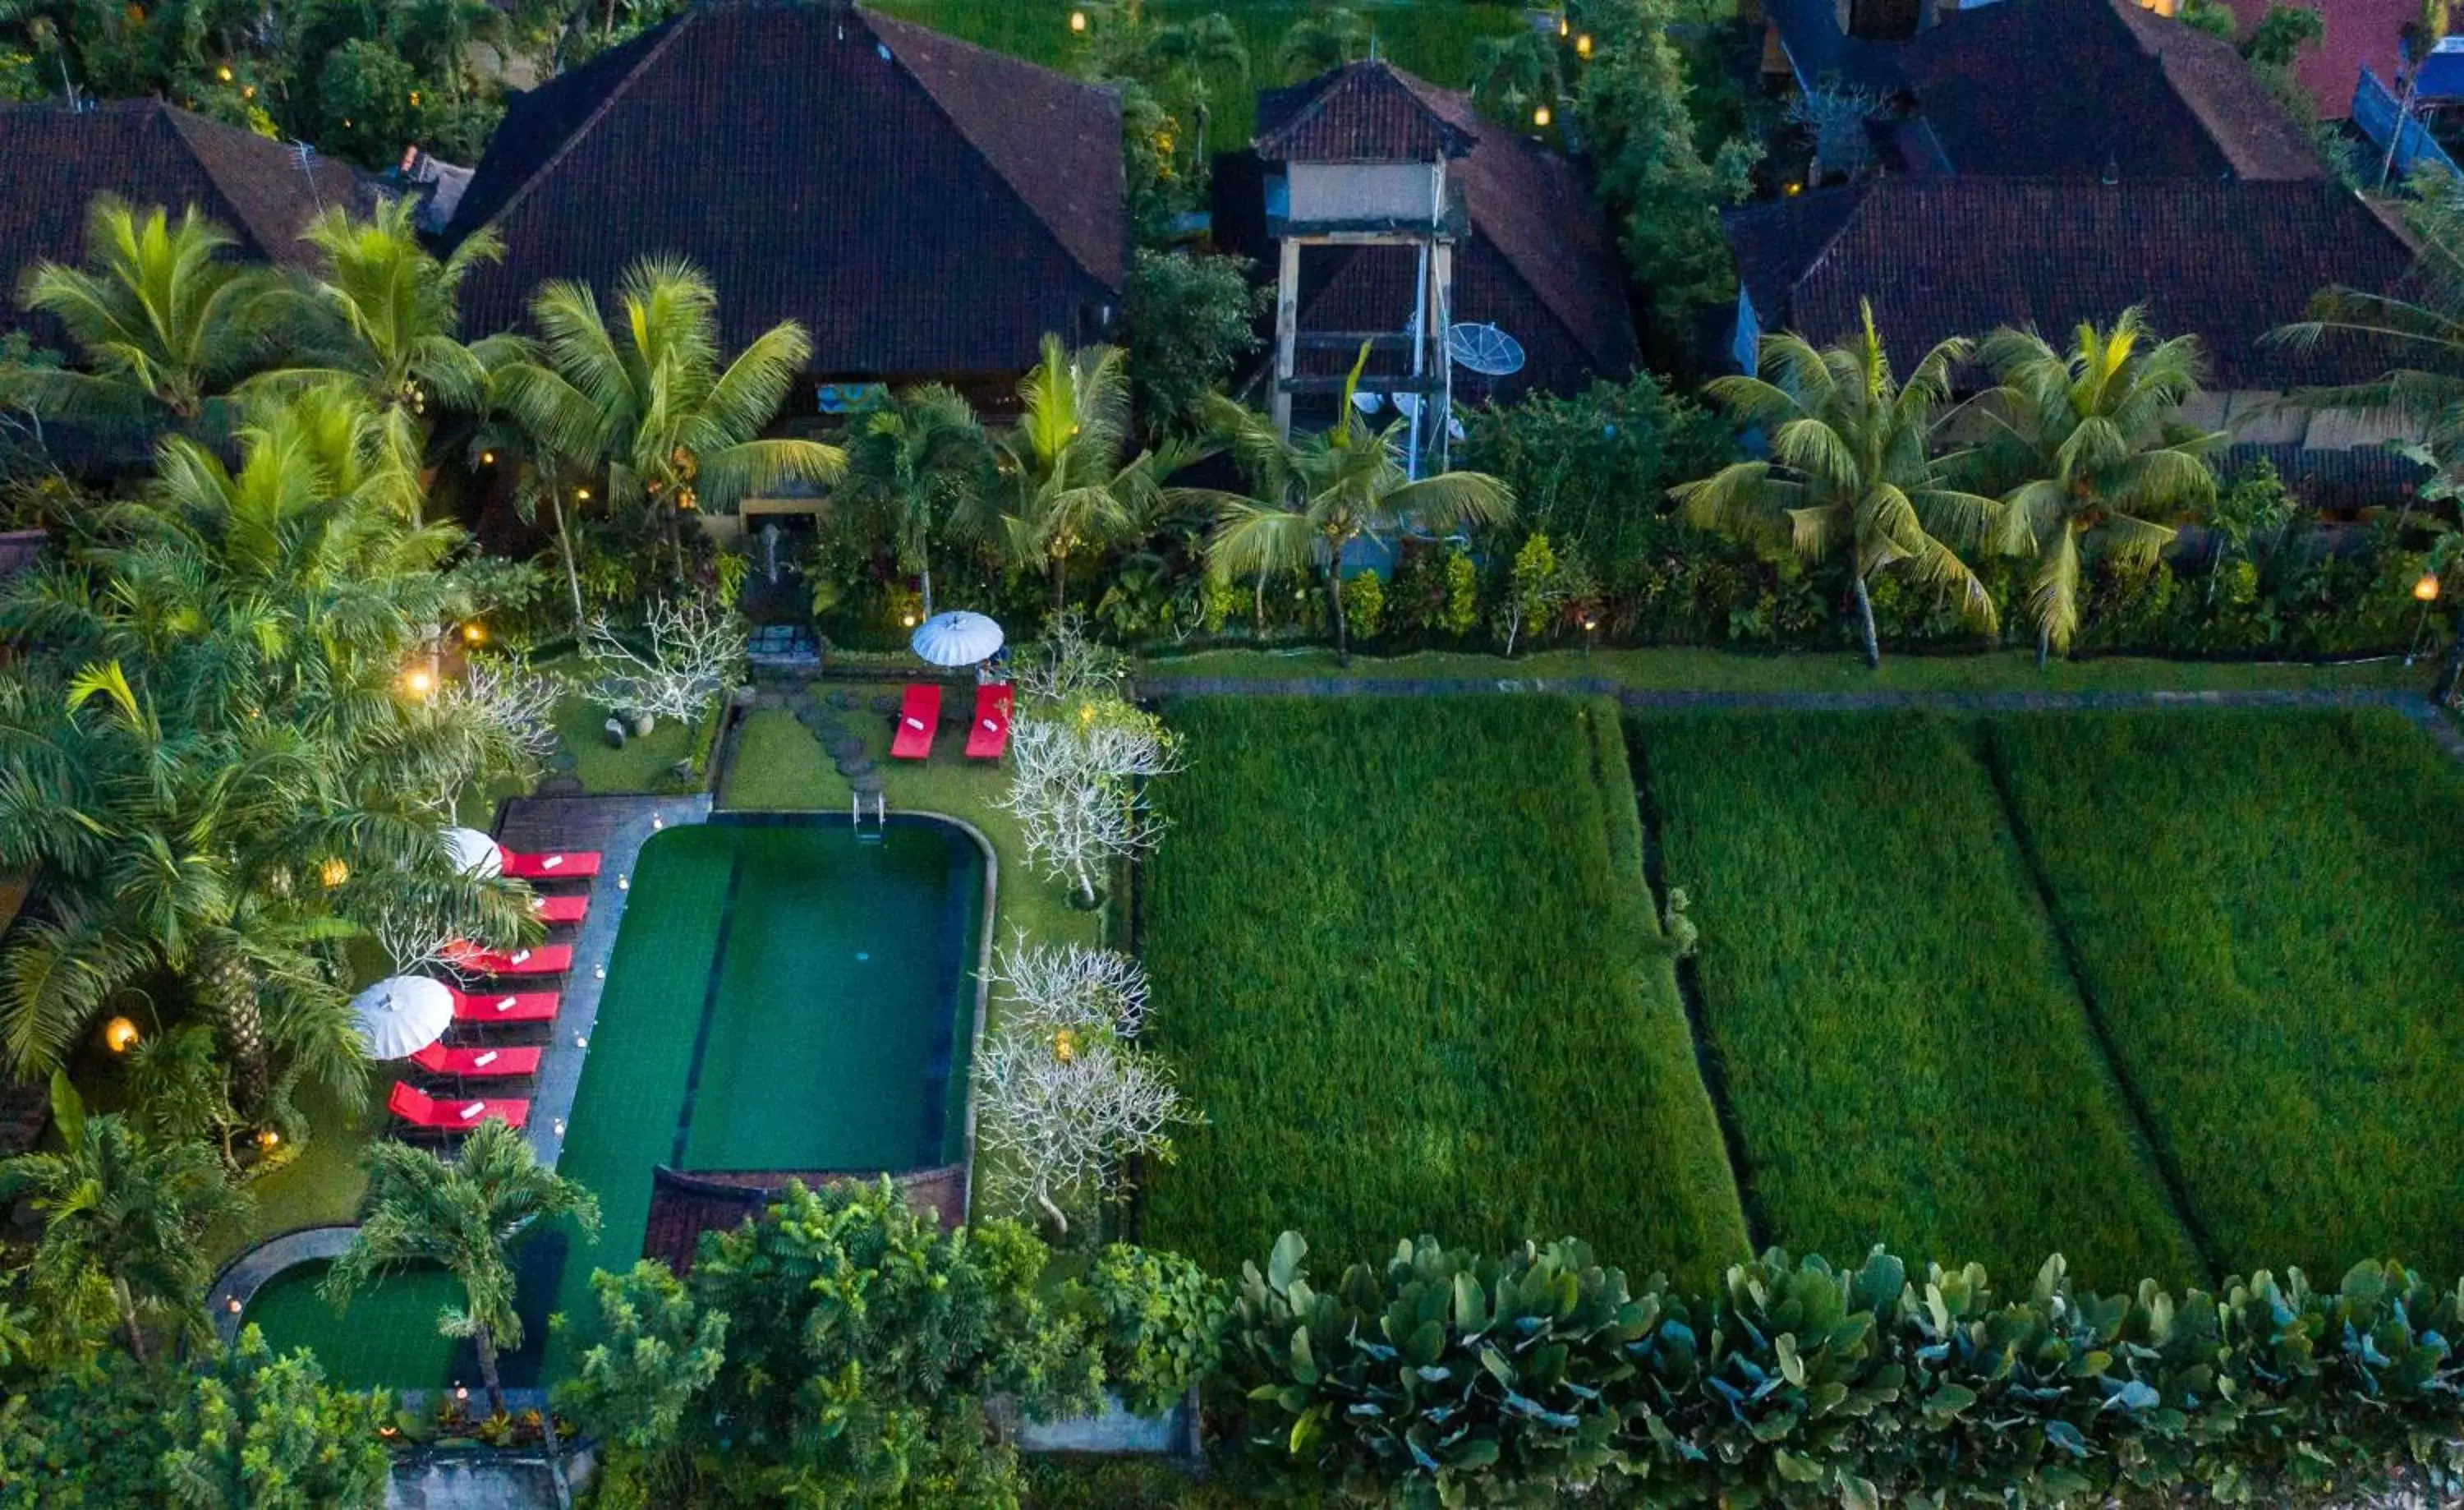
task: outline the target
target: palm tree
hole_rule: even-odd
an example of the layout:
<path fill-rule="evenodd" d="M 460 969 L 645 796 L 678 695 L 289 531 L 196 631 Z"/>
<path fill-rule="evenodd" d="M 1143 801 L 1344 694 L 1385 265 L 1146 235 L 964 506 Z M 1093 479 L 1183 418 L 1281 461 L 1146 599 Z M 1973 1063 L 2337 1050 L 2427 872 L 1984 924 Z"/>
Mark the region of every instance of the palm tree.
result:
<path fill-rule="evenodd" d="M 320 1289 L 338 1304 L 388 1271 L 410 1265 L 432 1265 L 448 1271 L 462 1288 L 464 1302 L 440 1314 L 443 1334 L 473 1339 L 494 1411 L 505 1410 L 497 1358 L 501 1350 L 519 1348 L 523 1335 L 510 1254 L 513 1241 L 534 1223 L 570 1214 L 589 1239 L 597 1237 L 600 1203 L 588 1188 L 539 1165 L 526 1139 L 494 1117 L 473 1130 L 451 1164 L 427 1150 L 385 1140 L 370 1144 L 363 1159 L 369 1180 L 353 1246 L 334 1262 Z"/>
<path fill-rule="evenodd" d="M 265 296 L 263 325 L 288 333 L 293 348 L 284 363 L 250 380 L 249 389 L 296 392 L 306 387 L 341 383 L 358 391 L 385 422 L 388 445 L 400 455 L 405 470 L 416 471 L 423 457 L 429 404 L 474 413 L 487 406 L 489 367 L 517 355 L 518 342 L 493 336 L 467 346 L 459 338 L 458 290 L 473 268 L 501 256 L 501 242 L 483 228 L 440 260 L 420 240 L 412 199 L 383 200 L 369 218 L 357 219 L 339 207 L 320 215 L 301 235 L 325 255 L 322 275 L 277 284 Z"/>
<path fill-rule="evenodd" d="M 161 207 L 140 211 L 105 194 L 90 207 L 86 237 L 89 268 L 42 263 L 28 278 L 22 302 L 59 321 L 83 361 L 84 370 L 16 366 L 0 372 L 0 387 L 12 402 L 48 418 L 60 418 L 117 434 L 146 434 L 163 428 L 211 428 L 220 409 L 214 400 L 255 354 L 256 305 L 266 275 L 218 255 L 235 239 L 190 206 L 174 224 Z"/>
<path fill-rule="evenodd" d="M 859 419 L 850 452 L 850 472 L 861 492 L 882 508 L 896 544 L 901 568 L 918 573 L 924 614 L 934 613 L 930 545 L 934 534 L 977 509 L 988 480 L 990 447 L 975 413 L 963 396 L 946 386 L 935 384 L 912 389 L 875 405 Z"/>
<path fill-rule="evenodd" d="M 2449 33 L 2450 0 L 2422 0 L 2415 18 L 2400 28 L 2403 51 L 2411 59 L 2411 67 L 2405 71 L 2404 92 L 2399 101 L 2396 120 L 2391 126 L 2378 188 L 2382 192 L 2387 189 L 2407 126 L 2411 122 L 2421 73 L 2431 52 Z"/>
<path fill-rule="evenodd" d="M 1219 395 L 1209 399 L 1209 427 L 1223 438 L 1258 495 L 1253 498 L 1224 497 L 1205 550 L 1209 567 L 1221 582 L 1251 574 L 1302 573 L 1321 564 L 1337 637 L 1338 658 L 1348 664 L 1348 623 L 1340 588 L 1343 554 L 1352 542 L 1375 529 L 1409 525 L 1440 533 L 1508 522 L 1514 515 L 1515 500 L 1507 483 L 1482 473 L 1449 472 L 1414 482 L 1403 466 L 1397 438 L 1403 424 L 1374 431 L 1350 401 L 1368 355 L 1365 344 L 1337 406 L 1338 423 L 1327 432 L 1292 439 L 1282 435 L 1269 418 Z"/>
<path fill-rule="evenodd" d="M 2121 559 L 2141 566 L 2153 561 L 2177 532 L 2153 517 L 2211 501 L 2216 484 L 2205 453 L 2227 437 L 2179 423 L 2173 415 L 2199 391 L 2199 354 L 2192 337 L 2156 342 L 2141 309 L 2133 306 L 2105 329 L 2087 322 L 2077 326 L 2069 351 L 2058 351 L 2033 331 L 2004 328 L 1986 340 L 1979 356 L 2000 384 L 1978 408 L 1991 431 L 1977 457 L 1982 469 L 2007 490 L 1989 543 L 1998 552 L 2033 558 L 2029 611 L 2037 630 L 2039 668 L 2056 653 L 2067 654 L 2079 627 L 2082 544 L 2095 534 Z"/>
<path fill-rule="evenodd" d="M 1370 26 L 1362 16 L 1347 7 L 1337 6 L 1325 11 L 1303 15 L 1289 27 L 1276 48 L 1275 68 L 1283 82 L 1295 82 L 1331 71 L 1368 55 L 1375 41 Z"/>
<path fill-rule="evenodd" d="M 2387 362 L 2387 371 L 2371 382 L 2306 391 L 2299 399 L 2309 408 L 2348 410 L 2395 421 L 2412 435 L 2445 485 L 2464 479 L 2464 181 L 2442 176 L 2406 208 L 2415 248 L 2415 263 L 2409 277 L 2387 292 L 2335 284 L 2314 295 L 2307 319 L 2270 332 L 2269 342 L 2305 348 L 2324 343 L 2365 348 Z M 2458 597 L 2448 654 L 2433 696 L 2443 704 L 2453 699 L 2464 676 L 2464 597 Z"/>
<path fill-rule="evenodd" d="M 1071 559 L 1151 528 L 1167 509 L 1207 503 L 1215 495 L 1165 486 L 1165 479 L 1205 454 L 1198 444 L 1175 442 L 1121 461 L 1130 438 L 1130 397 L 1122 352 L 1104 344 L 1068 352 L 1057 336 L 1045 335 L 1038 366 L 1021 382 L 1023 412 L 1016 426 L 997 440 L 997 462 L 1009 489 L 998 526 L 1013 561 L 1023 566 L 1040 566 L 1050 574 L 1055 614 L 1065 610 Z"/>
<path fill-rule="evenodd" d="M 1844 557 L 1850 575 L 1866 665 L 1879 667 L 1880 651 L 1868 587 L 1874 574 L 1903 563 L 1922 583 L 1958 589 L 1965 616 L 1990 631 L 1998 619 L 1991 596 L 1954 548 L 1978 538 L 2001 514 L 1998 500 L 1951 487 L 1934 449 L 1938 415 L 1949 398 L 1951 367 L 1970 355 L 1969 342 L 1948 340 L 1927 351 L 1903 385 L 1895 379 L 1867 304 L 1861 306 L 1859 334 L 1824 350 L 1793 334 L 1766 336 L 1759 344 L 1757 375 L 1719 378 L 1708 390 L 1768 438 L 1771 459 L 1733 463 L 1713 476 L 1669 490 L 1697 525 L 1786 542 L 1809 563 Z"/>
<path fill-rule="evenodd" d="M 46 1225 L 33 1263 L 39 1281 L 64 1294 L 87 1272 L 107 1278 L 131 1353 L 141 1364 L 148 1359 L 141 1311 L 167 1310 L 187 1328 L 203 1333 L 202 1297 L 210 1275 L 200 1241 L 210 1223 L 245 1211 L 249 1197 L 226 1183 L 217 1160 L 206 1144 L 186 1141 L 151 1146 L 118 1114 L 89 1116 L 64 1073 L 53 1073 L 52 1098 L 62 1151 L 21 1155 L 0 1164 L 0 1196 L 27 1192 Z"/>
<path fill-rule="evenodd" d="M 683 571 L 676 523 L 681 515 L 704 507 L 726 510 L 744 497 L 790 480 L 828 483 L 843 474 L 847 456 L 838 447 L 800 438 L 759 438 L 812 353 L 809 337 L 794 321 L 773 325 L 732 360 L 723 358 L 715 289 L 699 271 L 681 259 L 645 259 L 627 271 L 617 288 L 623 337 L 611 331 L 587 285 L 559 280 L 543 284 L 531 304 L 542 339 L 496 372 L 495 402 L 532 436 L 539 453 L 605 470 L 611 505 L 654 507 Z"/>

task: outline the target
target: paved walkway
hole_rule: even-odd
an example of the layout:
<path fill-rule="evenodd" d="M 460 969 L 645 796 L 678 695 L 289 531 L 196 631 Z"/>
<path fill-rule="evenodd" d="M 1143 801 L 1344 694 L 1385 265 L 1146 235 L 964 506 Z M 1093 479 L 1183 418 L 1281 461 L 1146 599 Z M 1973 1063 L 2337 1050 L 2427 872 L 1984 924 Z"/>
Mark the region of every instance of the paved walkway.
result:
<path fill-rule="evenodd" d="M 2422 693 L 2388 689 L 2261 689 L 2178 691 L 1993 692 L 1886 690 L 1864 692 L 1776 692 L 1633 689 L 1608 677 L 1407 678 L 1362 677 L 1193 677 L 1153 680 L 1139 688 L 1141 695 L 1159 699 L 1203 697 L 1349 697 L 1426 698 L 1504 694 L 1613 697 L 1625 708 L 1643 711 L 1718 710 L 1812 712 L 1918 710 L 1977 714 L 2223 708 L 2315 710 L 2387 706 L 2412 721 L 2453 757 L 2464 762 L 2464 733 Z"/>
<path fill-rule="evenodd" d="M 641 848 L 652 834 L 669 826 L 703 823 L 709 816 L 713 800 L 706 792 L 680 796 L 592 796 L 517 799 L 507 804 L 495 833 L 499 841 L 517 851 L 596 849 L 603 854 L 601 876 L 592 885 L 590 908 L 573 943 L 573 965 L 564 981 L 563 997 L 532 1094 L 527 1135 L 540 1162 L 553 1167 L 559 1160 L 605 986 L 605 969 L 611 956 Z"/>

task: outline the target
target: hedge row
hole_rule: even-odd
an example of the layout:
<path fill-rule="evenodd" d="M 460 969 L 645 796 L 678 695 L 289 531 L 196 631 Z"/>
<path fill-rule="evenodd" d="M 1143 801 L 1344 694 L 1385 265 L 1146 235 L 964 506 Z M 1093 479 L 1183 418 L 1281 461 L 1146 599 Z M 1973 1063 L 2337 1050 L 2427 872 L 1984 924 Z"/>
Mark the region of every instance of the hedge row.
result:
<path fill-rule="evenodd" d="M 2414 1465 L 2451 1487 L 2464 1459 L 2464 1286 L 2441 1290 L 2397 1264 L 2360 1263 L 2331 1291 L 2314 1290 L 2299 1269 L 2171 1295 L 2148 1280 L 2127 1296 L 2075 1289 L 2057 1255 L 2023 1293 L 1996 1294 L 1981 1266 L 1915 1272 L 1879 1249 L 1854 1272 L 1775 1250 L 1697 1295 L 1655 1279 L 1638 1289 L 1572 1238 L 1498 1256 L 1404 1242 L 1381 1271 L 1354 1264 L 1329 1292 L 1309 1284 L 1301 1236 L 1287 1232 L 1264 1273 L 1248 1263 L 1221 1356 L 1253 1463 L 1290 1488 L 1443 1505 L 1522 1502 L 1619 1483 L 1621 1501 L 1652 1506 L 2084 1504 L 2201 1491 L 2222 1503 L 2277 1503 Z"/>

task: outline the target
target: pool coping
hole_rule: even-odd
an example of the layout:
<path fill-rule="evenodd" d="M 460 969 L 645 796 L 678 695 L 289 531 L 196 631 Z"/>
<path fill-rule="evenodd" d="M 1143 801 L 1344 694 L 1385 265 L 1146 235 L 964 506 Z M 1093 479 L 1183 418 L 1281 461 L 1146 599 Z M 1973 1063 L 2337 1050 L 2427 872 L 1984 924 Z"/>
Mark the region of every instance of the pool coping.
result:
<path fill-rule="evenodd" d="M 312 1225 L 275 1235 L 239 1253 L 217 1273 L 208 1291 L 209 1317 L 218 1340 L 227 1347 L 236 1343 L 245 1321 L 245 1312 L 260 1289 L 278 1275 L 303 1263 L 337 1258 L 351 1247 L 361 1227 L 356 1223 Z"/>

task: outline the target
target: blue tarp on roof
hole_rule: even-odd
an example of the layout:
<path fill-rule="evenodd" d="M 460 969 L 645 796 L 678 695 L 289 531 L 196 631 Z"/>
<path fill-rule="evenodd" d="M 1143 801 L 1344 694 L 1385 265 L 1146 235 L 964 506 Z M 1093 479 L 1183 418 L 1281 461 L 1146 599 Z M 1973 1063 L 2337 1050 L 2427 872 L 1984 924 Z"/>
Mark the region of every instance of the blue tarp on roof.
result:
<path fill-rule="evenodd" d="M 2442 40 L 2421 66 L 2415 96 L 2421 100 L 2441 102 L 2464 101 L 2464 37 L 2449 37 Z"/>

